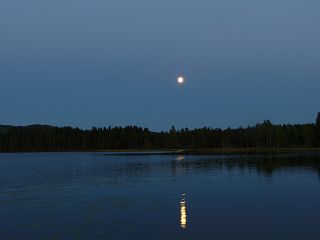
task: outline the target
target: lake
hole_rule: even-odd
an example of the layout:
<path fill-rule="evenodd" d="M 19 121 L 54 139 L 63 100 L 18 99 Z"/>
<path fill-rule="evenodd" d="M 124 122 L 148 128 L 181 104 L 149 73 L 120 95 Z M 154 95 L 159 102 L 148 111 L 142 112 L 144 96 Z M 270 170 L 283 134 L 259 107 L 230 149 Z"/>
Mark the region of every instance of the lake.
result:
<path fill-rule="evenodd" d="M 319 223 L 320 215 L 320 156 L 310 154 L 298 155 L 266 155 L 262 156 L 218 155 L 162 155 L 86 153 L 32 153 L 4 154 L 0 155 L 0 240 L 43 239 L 53 240 L 58 239 L 68 240 L 77 239 L 237 239 L 319 239 L 320 231 Z"/>

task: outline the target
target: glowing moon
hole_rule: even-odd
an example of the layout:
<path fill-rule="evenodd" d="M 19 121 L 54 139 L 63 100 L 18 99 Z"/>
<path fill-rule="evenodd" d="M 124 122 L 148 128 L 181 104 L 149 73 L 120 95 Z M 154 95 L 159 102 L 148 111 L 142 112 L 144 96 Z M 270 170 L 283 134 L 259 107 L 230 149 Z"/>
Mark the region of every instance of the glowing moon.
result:
<path fill-rule="evenodd" d="M 184 82 L 184 78 L 181 76 L 179 76 L 177 80 L 177 81 L 179 84 L 183 84 Z"/>

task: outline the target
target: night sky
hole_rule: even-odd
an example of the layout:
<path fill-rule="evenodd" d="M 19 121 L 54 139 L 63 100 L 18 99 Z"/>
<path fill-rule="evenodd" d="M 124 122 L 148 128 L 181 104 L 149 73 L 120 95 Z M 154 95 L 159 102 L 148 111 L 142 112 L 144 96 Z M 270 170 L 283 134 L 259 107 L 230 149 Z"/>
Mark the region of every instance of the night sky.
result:
<path fill-rule="evenodd" d="M 28 125 L 37 123 L 88 128 L 94 126 L 137 125 L 155 130 L 168 130 L 171 126 L 192 128 L 206 126 L 222 128 L 244 126 L 268 119 L 275 123 L 296 123 L 313 122 L 320 107 L 320 0 L 312 0 L 165 0 L 0 0 L 0 124 Z M 175 80 L 182 73 L 185 77 L 185 85 L 179 86 Z"/>

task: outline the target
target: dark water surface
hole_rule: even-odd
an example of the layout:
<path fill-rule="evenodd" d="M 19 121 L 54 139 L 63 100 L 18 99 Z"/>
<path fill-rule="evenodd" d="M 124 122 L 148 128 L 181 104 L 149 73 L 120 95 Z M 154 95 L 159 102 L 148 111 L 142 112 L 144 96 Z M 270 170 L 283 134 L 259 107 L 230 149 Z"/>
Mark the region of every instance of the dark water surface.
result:
<path fill-rule="evenodd" d="M 167 155 L 108 155 L 96 153 L 38 153 L 36 154 L 0 154 L 0 240 L 43 239 L 109 239 L 310 239 L 320 239 L 320 184 L 319 180 L 320 156 L 241 156 Z"/>

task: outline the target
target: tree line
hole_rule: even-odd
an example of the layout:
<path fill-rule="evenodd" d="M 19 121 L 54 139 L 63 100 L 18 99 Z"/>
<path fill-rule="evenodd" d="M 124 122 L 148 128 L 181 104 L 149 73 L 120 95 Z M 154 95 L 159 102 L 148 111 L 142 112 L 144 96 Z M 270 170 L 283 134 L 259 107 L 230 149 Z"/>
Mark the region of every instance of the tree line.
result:
<path fill-rule="evenodd" d="M 18 152 L 41 151 L 87 151 L 110 150 L 119 150 L 123 149 L 130 150 L 167 149 L 188 149 L 211 148 L 273 148 L 296 147 L 320 147 L 320 112 L 315 123 L 305 124 L 290 124 L 276 125 L 267 120 L 254 126 L 242 127 L 234 129 L 229 128 L 225 129 L 206 127 L 192 130 L 185 128 L 177 130 L 173 126 L 169 131 L 153 132 L 148 129 L 134 126 L 99 128 L 94 127 L 89 130 L 83 130 L 78 128 L 64 127 L 58 127 L 42 125 L 34 125 L 21 127 L 13 126 L 0 126 L 0 152 Z"/>

